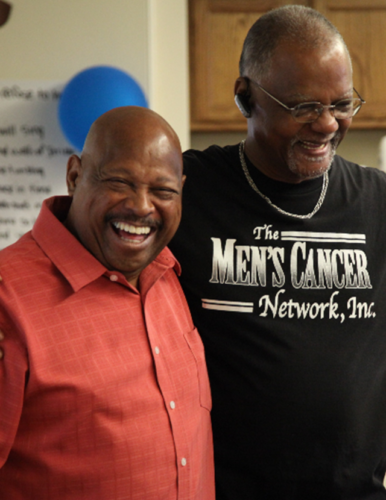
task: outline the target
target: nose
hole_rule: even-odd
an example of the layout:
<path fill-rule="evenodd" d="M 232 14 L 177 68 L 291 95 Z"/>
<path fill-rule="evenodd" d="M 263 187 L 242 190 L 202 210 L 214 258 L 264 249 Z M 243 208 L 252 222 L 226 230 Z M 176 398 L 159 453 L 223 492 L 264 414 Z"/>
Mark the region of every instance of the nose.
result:
<path fill-rule="evenodd" d="M 131 211 L 134 214 L 139 217 L 145 217 L 151 215 L 155 210 L 151 195 L 147 190 L 141 189 L 137 189 L 139 190 L 134 190 L 125 198 L 123 202 L 126 209 Z"/>
<path fill-rule="evenodd" d="M 315 122 L 311 123 L 312 129 L 317 132 L 322 133 L 326 135 L 331 134 L 335 132 L 339 129 L 339 124 L 333 113 L 333 110 L 326 107 L 318 118 Z"/>

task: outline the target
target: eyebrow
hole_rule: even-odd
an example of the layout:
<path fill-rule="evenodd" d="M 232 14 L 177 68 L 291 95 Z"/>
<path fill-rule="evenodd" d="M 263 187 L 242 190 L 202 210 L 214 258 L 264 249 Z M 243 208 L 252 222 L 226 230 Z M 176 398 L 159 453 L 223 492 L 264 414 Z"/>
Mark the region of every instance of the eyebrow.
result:
<path fill-rule="evenodd" d="M 133 178 L 129 169 L 122 167 L 118 166 L 116 167 L 107 169 L 103 167 L 100 171 L 102 175 L 120 175 L 130 180 Z M 161 175 L 155 178 L 153 182 L 160 183 L 172 183 L 176 181 L 174 180 L 180 181 L 177 175 L 177 173 L 175 178 L 171 176 Z"/>
<path fill-rule="evenodd" d="M 286 98 L 290 101 L 292 99 L 299 99 L 303 100 L 304 103 L 311 102 L 321 102 L 307 95 L 297 93 L 291 95 Z M 333 102 L 337 102 L 344 99 L 348 98 L 351 93 L 352 95 L 353 90 L 351 89 L 344 94 Z"/>
<path fill-rule="evenodd" d="M 174 179 L 171 177 L 164 176 L 160 176 L 155 179 L 156 182 L 164 183 L 165 182 L 174 182 Z M 177 179 L 178 179 L 177 175 L 176 178 Z"/>

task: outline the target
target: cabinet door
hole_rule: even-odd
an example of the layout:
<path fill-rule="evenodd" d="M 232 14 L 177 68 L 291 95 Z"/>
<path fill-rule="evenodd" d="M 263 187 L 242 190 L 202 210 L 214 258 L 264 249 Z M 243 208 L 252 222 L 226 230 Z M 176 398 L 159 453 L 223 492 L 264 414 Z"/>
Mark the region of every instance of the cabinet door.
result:
<path fill-rule="evenodd" d="M 337 26 L 345 40 L 350 51 L 353 62 L 354 76 L 354 86 L 366 101 L 358 116 L 354 118 L 352 128 L 386 128 L 386 62 L 385 58 L 386 38 L 386 0 L 189 0 L 190 32 L 190 80 L 191 102 L 191 131 L 246 131 L 246 121 L 235 106 L 233 99 L 234 82 L 238 76 L 238 64 L 244 39 L 249 29 L 259 16 L 271 9 L 287 4 L 297 4 L 310 5 L 324 14 Z"/>
<path fill-rule="evenodd" d="M 313 0 L 313 6 L 327 17 L 340 31 L 350 51 L 353 64 L 354 80 L 354 87 L 367 102 L 353 120 L 352 128 L 386 128 L 386 23 L 386 0 Z"/>
<path fill-rule="evenodd" d="M 191 131 L 231 131 L 246 130 L 246 120 L 242 116 L 234 103 L 233 89 L 235 81 L 239 75 L 238 64 L 244 39 L 249 29 L 259 16 L 272 8 L 291 3 L 304 4 L 308 2 L 296 0 L 292 1 L 280 0 L 189 0 L 190 45 L 190 75 Z"/>

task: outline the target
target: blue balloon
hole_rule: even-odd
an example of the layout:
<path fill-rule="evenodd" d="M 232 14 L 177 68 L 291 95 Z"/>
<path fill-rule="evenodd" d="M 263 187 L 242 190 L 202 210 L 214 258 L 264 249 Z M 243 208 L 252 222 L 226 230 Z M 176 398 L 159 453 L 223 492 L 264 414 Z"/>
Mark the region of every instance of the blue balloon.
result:
<path fill-rule="evenodd" d="M 138 83 L 127 73 L 117 68 L 106 66 L 95 66 L 82 71 L 77 74 L 67 83 L 60 97 L 58 110 L 60 126 L 66 138 L 78 151 L 82 150 L 86 136 L 92 123 L 101 115 L 113 108 L 129 105 L 148 107 L 145 95 Z"/>

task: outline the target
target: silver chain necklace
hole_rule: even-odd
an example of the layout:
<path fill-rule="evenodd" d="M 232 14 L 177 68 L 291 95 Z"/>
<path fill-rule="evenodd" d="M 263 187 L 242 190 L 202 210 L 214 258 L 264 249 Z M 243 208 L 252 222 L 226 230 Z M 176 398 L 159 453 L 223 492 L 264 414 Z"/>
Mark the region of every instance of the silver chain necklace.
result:
<path fill-rule="evenodd" d="M 321 207 L 324 201 L 327 191 L 329 180 L 328 174 L 326 171 L 323 175 L 323 183 L 321 192 L 318 200 L 314 208 L 310 213 L 303 215 L 291 213 L 286 211 L 282 209 L 276 205 L 265 195 L 260 191 L 254 182 L 249 172 L 248 167 L 246 163 L 244 152 L 244 147 L 245 139 L 240 143 L 239 150 L 239 154 L 241 165 L 247 180 L 249 184 L 256 193 L 265 200 L 268 204 L 281 213 L 285 215 L 301 219 L 309 219 L 313 217 L 318 211 Z"/>

